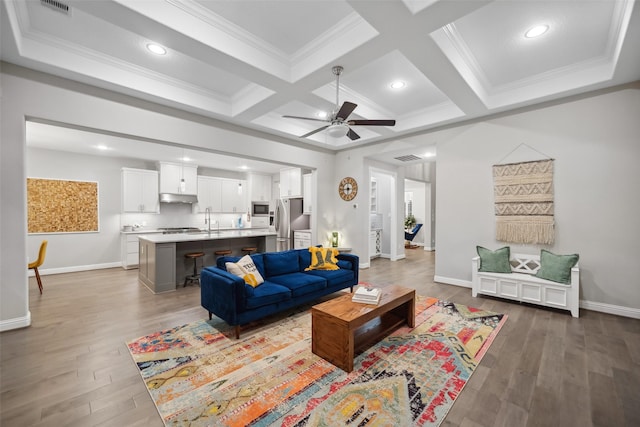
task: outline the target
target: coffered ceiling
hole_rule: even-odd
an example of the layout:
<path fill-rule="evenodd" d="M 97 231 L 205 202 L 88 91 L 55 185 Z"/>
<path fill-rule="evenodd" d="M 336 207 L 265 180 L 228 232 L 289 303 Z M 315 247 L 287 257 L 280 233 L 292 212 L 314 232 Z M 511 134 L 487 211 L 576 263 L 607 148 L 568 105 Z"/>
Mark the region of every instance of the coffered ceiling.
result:
<path fill-rule="evenodd" d="M 432 128 L 640 79 L 640 12 L 632 0 L 559 1 L 525 0 L 495 1 L 408 0 L 396 1 L 368 0 L 216 0 L 95 0 L 91 1 L 43 0 L 3 0 L 2 60 L 214 118 L 295 143 L 337 150 L 409 137 Z M 353 126 L 361 139 L 333 138 L 323 131 L 302 139 L 298 137 L 326 124 L 318 121 L 283 118 L 283 114 L 317 118 L 320 111 L 330 112 L 336 108 L 336 81 L 331 69 L 335 64 L 345 67 L 340 79 L 339 102 L 349 101 L 358 105 L 349 119 L 396 119 L 396 126 Z M 548 30 L 537 38 L 525 38 L 525 32 L 537 25 L 546 25 Z M 166 55 L 155 55 L 146 48 L 152 42 L 165 47 Z M 391 87 L 393 81 L 403 81 L 404 87 L 396 90 Z"/>

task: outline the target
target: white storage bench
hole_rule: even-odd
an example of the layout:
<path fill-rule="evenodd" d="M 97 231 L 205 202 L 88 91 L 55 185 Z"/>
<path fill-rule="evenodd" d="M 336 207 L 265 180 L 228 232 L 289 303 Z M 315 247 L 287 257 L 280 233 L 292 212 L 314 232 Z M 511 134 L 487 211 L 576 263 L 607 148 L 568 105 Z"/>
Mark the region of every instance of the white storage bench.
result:
<path fill-rule="evenodd" d="M 579 317 L 579 264 L 571 269 L 571 284 L 564 284 L 536 277 L 534 276 L 540 267 L 540 259 L 539 255 L 517 254 L 511 254 L 510 262 L 512 273 L 478 272 L 480 256 L 472 258 L 472 296 L 476 298 L 477 294 L 482 294 L 555 308 L 569 310 L 573 317 Z"/>

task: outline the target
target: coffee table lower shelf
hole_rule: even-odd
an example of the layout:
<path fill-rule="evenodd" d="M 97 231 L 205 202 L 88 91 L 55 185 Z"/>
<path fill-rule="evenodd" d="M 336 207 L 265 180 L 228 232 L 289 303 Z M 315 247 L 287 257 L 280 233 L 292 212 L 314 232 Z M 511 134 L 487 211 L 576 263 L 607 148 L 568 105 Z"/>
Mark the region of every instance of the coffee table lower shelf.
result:
<path fill-rule="evenodd" d="M 383 294 L 380 303 L 376 305 L 357 303 L 351 301 L 352 294 L 347 294 L 321 304 L 312 307 L 312 352 L 347 372 L 352 372 L 355 357 L 404 324 L 415 327 L 415 290 L 396 286 L 390 286 L 382 289 Z"/>

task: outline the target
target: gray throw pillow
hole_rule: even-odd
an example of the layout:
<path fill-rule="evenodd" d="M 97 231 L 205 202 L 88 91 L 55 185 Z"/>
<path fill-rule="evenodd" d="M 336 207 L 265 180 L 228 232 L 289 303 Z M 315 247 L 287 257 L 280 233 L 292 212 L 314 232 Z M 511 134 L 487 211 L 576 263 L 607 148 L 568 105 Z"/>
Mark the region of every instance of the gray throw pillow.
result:
<path fill-rule="evenodd" d="M 560 283 L 567 284 L 571 283 L 571 270 L 577 263 L 579 259 L 579 254 L 563 255 L 557 255 L 542 248 L 540 256 L 540 267 L 535 276 L 544 279 Z"/>
<path fill-rule="evenodd" d="M 478 271 L 482 272 L 511 273 L 511 266 L 509 262 L 510 256 L 510 247 L 504 247 L 493 251 L 480 246 L 476 246 L 477 252 L 480 258 L 480 265 Z"/>

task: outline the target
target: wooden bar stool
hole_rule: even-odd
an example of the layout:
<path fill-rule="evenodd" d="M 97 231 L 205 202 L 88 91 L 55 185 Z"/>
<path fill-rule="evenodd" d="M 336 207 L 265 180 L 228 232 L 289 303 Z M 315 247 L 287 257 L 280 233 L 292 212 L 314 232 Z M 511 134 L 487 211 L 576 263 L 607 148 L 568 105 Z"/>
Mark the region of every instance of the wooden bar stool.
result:
<path fill-rule="evenodd" d="M 224 249 L 226 250 L 218 250 L 214 251 L 214 253 L 216 257 L 221 256 L 231 255 L 232 254 L 232 250 L 228 249 Z"/>
<path fill-rule="evenodd" d="M 199 285 L 200 283 L 200 276 L 197 271 L 197 259 L 205 256 L 204 252 L 194 252 L 185 254 L 185 258 L 193 259 L 194 265 L 193 275 L 188 275 L 185 277 L 184 288 L 188 283 L 195 282 Z"/>
<path fill-rule="evenodd" d="M 243 247 L 242 250 L 245 254 L 249 255 L 253 252 L 257 251 L 257 247 Z"/>

